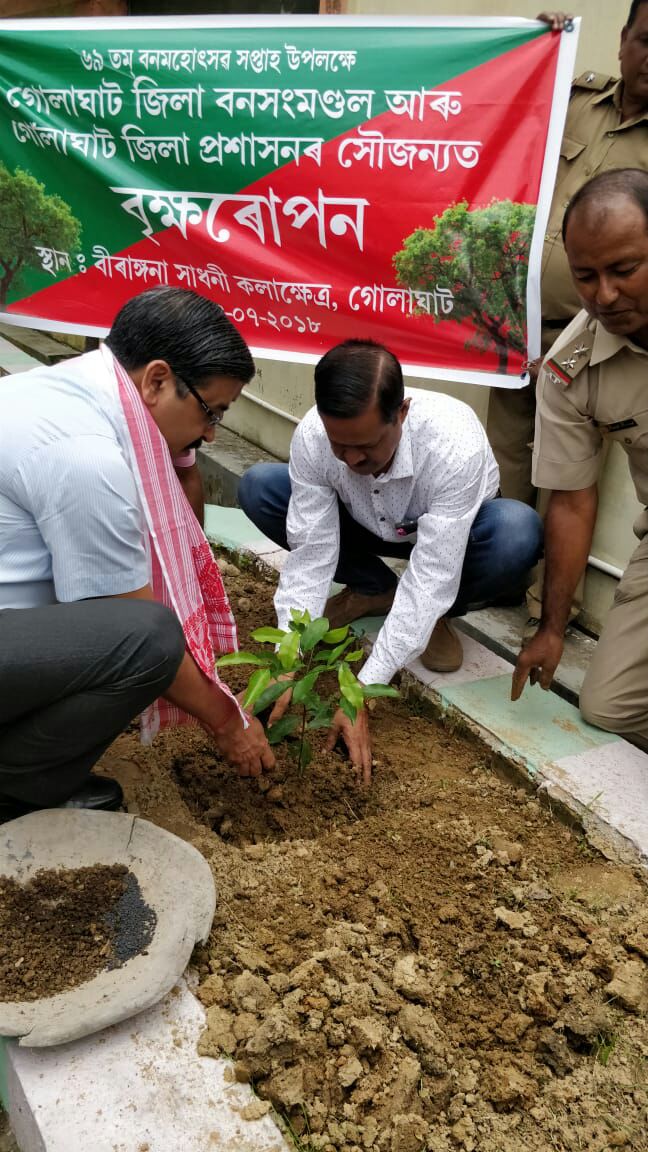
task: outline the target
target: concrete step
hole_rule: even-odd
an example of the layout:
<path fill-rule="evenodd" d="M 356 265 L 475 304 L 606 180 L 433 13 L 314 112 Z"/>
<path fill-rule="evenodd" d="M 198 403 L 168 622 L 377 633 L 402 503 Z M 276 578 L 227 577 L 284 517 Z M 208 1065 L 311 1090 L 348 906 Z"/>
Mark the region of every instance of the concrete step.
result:
<path fill-rule="evenodd" d="M 4 1080 L 3 1100 L 20 1152 L 208 1152 L 288 1152 L 288 1146 L 271 1117 L 249 1086 L 236 1083 L 229 1061 L 199 1056 L 197 1046 L 205 1021 L 205 1011 L 183 981 L 160 1004 L 124 1022 L 79 1041 L 47 1049 L 21 1048 L 15 1040 L 0 1044 L 0 1081 Z"/>
<path fill-rule="evenodd" d="M 38 362 L 43 364 L 52 365 L 69 358 L 80 354 L 79 349 L 60 340 L 55 339 L 47 333 L 33 329 L 0 323 L 0 336 Z"/>
<path fill-rule="evenodd" d="M 40 366 L 40 361 L 31 356 L 4 337 L 0 336 L 0 377 L 25 372 Z"/>
<path fill-rule="evenodd" d="M 214 442 L 210 444 L 204 443 L 197 453 L 197 460 L 203 480 L 206 503 L 226 507 L 237 507 L 237 494 L 238 482 L 243 473 L 253 465 L 261 462 L 276 463 L 280 462 L 276 457 L 243 439 L 221 425 L 217 430 Z"/>
<path fill-rule="evenodd" d="M 496 607 L 483 609 L 469 614 L 459 622 L 462 630 L 490 648 L 493 652 L 514 663 L 519 652 L 528 614 L 525 606 L 508 608 Z M 596 646 L 596 640 L 575 626 L 570 626 L 566 631 L 563 655 L 552 688 L 558 695 L 576 705 L 581 686 L 592 654 Z"/>

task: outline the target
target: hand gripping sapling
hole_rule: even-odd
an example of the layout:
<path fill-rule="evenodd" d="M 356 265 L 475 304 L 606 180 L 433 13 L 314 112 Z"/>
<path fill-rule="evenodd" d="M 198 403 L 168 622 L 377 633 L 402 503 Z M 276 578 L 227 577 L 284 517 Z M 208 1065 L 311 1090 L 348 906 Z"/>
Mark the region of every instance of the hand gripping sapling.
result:
<path fill-rule="evenodd" d="M 259 644 L 272 646 L 272 651 L 260 654 L 244 651 L 227 654 L 217 661 L 219 668 L 254 664 L 255 669 L 248 682 L 242 705 L 256 714 L 263 712 L 287 691 L 291 691 L 290 711 L 270 726 L 267 733 L 269 744 L 274 745 L 287 738 L 294 737 L 299 768 L 302 773 L 312 759 L 312 749 L 307 737 L 307 731 L 330 727 L 335 712 L 339 707 L 353 723 L 367 700 L 379 697 L 398 697 L 397 689 L 381 684 L 364 685 L 357 678 L 349 665 L 362 659 L 362 648 L 352 648 L 357 638 L 351 633 L 348 625 L 331 630 L 325 617 L 312 620 L 309 612 L 292 609 L 289 631 L 273 627 L 260 627 L 250 635 Z M 337 673 L 337 691 L 320 693 L 316 687 L 320 677 L 326 673 Z"/>

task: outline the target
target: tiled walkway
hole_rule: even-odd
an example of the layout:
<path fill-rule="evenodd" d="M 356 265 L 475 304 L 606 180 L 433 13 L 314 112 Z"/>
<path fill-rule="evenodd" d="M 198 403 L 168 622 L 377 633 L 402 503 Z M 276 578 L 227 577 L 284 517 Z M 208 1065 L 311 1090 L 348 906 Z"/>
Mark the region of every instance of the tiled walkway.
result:
<path fill-rule="evenodd" d="M 553 692 L 527 687 L 521 700 L 514 704 L 510 699 L 512 664 L 464 631 L 462 638 L 465 657 L 461 670 L 451 674 L 431 674 L 416 660 L 408 669 L 424 693 L 445 711 L 452 710 L 531 780 L 568 805 L 579 816 L 600 847 L 648 865 L 648 757 L 623 740 L 583 723 L 577 708 Z M 251 553 L 279 571 L 286 554 L 257 530 L 240 509 L 209 506 L 206 513 L 206 531 L 209 539 L 229 549 Z M 383 621 L 379 619 L 360 620 L 353 626 L 371 642 Z"/>

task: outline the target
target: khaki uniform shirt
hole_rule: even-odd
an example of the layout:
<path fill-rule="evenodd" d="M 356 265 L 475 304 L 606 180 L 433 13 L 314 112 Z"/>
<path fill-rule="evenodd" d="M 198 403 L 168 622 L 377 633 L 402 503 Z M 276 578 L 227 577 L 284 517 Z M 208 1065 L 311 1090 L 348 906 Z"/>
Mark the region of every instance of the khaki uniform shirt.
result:
<path fill-rule="evenodd" d="M 648 168 L 648 112 L 621 123 L 621 80 L 587 71 L 574 82 L 561 147 L 556 183 L 544 245 L 542 271 L 542 318 L 548 322 L 568 321 L 574 317 L 581 307 L 570 273 L 561 234 L 564 211 L 570 199 L 586 181 L 601 171 L 626 167 Z"/>
<path fill-rule="evenodd" d="M 533 457 L 533 483 L 540 488 L 571 491 L 589 487 L 597 481 L 604 442 L 617 440 L 628 455 L 630 471 L 640 503 L 648 506 L 648 352 L 624 337 L 613 335 L 582 310 L 556 341 L 541 368 L 537 388 L 536 430 Z"/>

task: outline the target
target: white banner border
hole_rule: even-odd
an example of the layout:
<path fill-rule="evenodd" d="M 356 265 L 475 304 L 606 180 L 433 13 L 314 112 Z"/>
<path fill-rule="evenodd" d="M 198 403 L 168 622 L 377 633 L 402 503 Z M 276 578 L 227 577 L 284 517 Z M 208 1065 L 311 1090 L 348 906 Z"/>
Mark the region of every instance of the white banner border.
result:
<path fill-rule="evenodd" d="M 581 19 L 573 18 L 573 32 L 562 32 L 561 37 L 552 105 L 533 233 L 529 256 L 529 267 L 527 279 L 527 311 L 528 355 L 531 362 L 541 354 L 541 276 L 544 241 L 550 213 L 559 161 L 561 145 L 575 65 Z M 560 111 L 560 102 L 564 102 L 564 112 Z"/>
<path fill-rule="evenodd" d="M 455 17 L 342 15 L 338 16 L 289 14 L 285 16 L 258 15 L 115 17 L 43 18 L 3 19 L 0 25 L 0 35 L 6 31 L 99 31 L 168 28 L 184 29 L 216 27 L 253 28 L 284 27 L 311 27 L 316 30 L 325 27 L 391 27 L 398 28 L 435 26 L 453 28 L 516 29 L 547 28 L 546 22 L 520 17 L 459 16 Z"/>
<path fill-rule="evenodd" d="M 515 389 L 528 382 L 528 376 L 506 378 L 496 373 L 444 369 L 410 364 L 401 362 L 403 373 L 408 376 L 454 383 L 472 383 L 482 385 L 507 387 Z M 42 321 L 37 317 L 19 316 L 6 312 L 0 312 L 0 323 L 6 323 L 17 328 L 34 328 L 38 325 L 39 330 L 94 337 L 104 339 L 109 332 L 109 328 L 89 325 L 78 325 L 72 328 L 68 322 L 54 320 Z M 311 365 L 317 364 L 323 354 L 305 353 L 249 345 L 252 355 L 265 360 Z"/>

